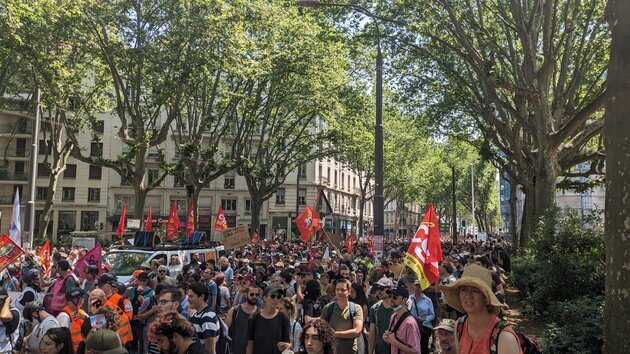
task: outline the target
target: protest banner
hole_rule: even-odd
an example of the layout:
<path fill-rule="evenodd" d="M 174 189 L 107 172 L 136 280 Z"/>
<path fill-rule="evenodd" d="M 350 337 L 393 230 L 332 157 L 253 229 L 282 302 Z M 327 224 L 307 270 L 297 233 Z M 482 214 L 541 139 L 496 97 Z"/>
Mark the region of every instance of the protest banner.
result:
<path fill-rule="evenodd" d="M 22 249 L 8 236 L 5 233 L 0 239 L 0 272 L 6 268 L 11 264 L 12 264 L 24 253 Z"/>
<path fill-rule="evenodd" d="M 85 274 L 86 274 L 88 270 L 88 266 L 93 265 L 97 266 L 99 270 L 99 275 L 102 267 L 102 256 L 101 247 L 100 243 L 99 243 L 82 257 L 78 260 L 74 266 L 75 273 L 81 278 L 85 278 Z"/>
<path fill-rule="evenodd" d="M 240 225 L 223 231 L 222 240 L 223 245 L 225 250 L 228 250 L 244 246 L 250 242 L 249 229 L 248 225 Z"/>

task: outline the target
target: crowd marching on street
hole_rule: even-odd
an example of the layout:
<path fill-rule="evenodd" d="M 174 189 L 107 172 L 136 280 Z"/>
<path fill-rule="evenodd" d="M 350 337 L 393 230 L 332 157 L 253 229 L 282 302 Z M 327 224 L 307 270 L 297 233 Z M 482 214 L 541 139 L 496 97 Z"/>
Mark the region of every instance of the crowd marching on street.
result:
<path fill-rule="evenodd" d="M 253 354 L 306 353 L 310 354 L 481 353 L 520 353 L 519 335 L 500 319 L 506 314 L 504 290 L 506 276 L 510 271 L 509 242 L 499 238 L 477 241 L 470 237 L 456 245 L 444 239 L 440 244 L 443 259 L 439 264 L 439 278 L 428 286 L 404 260 L 410 240 L 401 238 L 384 242 L 384 255 L 374 254 L 371 243 L 361 239 L 352 245 L 308 244 L 301 241 L 284 241 L 278 236 L 228 251 L 217 259 L 204 259 L 195 253 L 187 263 L 174 267 L 176 256 L 166 265 L 157 260 L 140 264 L 127 284 L 120 283 L 104 261 L 101 267 L 92 265 L 77 273 L 72 267 L 88 250 L 80 248 L 52 248 L 49 266 L 39 257 L 41 249 L 33 249 L 3 271 L 0 292 L 0 353 L 216 353 Z"/>

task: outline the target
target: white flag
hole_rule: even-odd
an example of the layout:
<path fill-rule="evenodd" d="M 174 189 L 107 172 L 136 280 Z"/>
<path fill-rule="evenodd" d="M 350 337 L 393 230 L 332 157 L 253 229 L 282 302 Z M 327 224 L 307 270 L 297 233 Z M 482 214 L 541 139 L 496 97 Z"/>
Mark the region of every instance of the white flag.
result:
<path fill-rule="evenodd" d="M 329 247 L 326 247 L 325 251 L 322 258 L 324 259 L 326 258 L 330 259 L 330 256 Z"/>
<path fill-rule="evenodd" d="M 21 225 L 20 208 L 19 189 L 16 189 L 16 193 L 13 206 L 11 222 L 10 226 L 9 235 L 10 239 L 18 245 L 21 245 Z"/>

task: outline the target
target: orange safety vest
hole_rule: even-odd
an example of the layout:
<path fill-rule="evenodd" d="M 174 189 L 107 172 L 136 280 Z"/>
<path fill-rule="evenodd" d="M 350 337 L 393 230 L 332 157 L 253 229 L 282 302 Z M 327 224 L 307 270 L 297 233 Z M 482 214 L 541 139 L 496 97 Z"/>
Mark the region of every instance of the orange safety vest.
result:
<path fill-rule="evenodd" d="M 71 337 L 73 344 L 75 352 L 77 351 L 79 345 L 83 340 L 83 336 L 81 330 L 82 325 L 87 315 L 84 311 L 80 309 L 75 313 L 67 306 L 65 306 L 62 311 L 68 314 L 71 320 L 71 325 L 70 329 Z"/>
<path fill-rule="evenodd" d="M 123 310 L 129 319 L 132 320 L 133 318 L 133 308 L 131 303 L 128 299 L 124 298 L 119 294 L 113 292 L 109 299 L 112 303 L 116 305 Z"/>
<path fill-rule="evenodd" d="M 128 317 L 122 309 L 116 304 L 111 302 L 111 299 L 104 303 L 104 307 L 108 307 L 116 311 L 119 315 L 120 327 L 116 330 L 121 340 L 122 344 L 126 344 L 128 342 L 133 341 L 133 336 L 131 328 L 130 321 Z"/>

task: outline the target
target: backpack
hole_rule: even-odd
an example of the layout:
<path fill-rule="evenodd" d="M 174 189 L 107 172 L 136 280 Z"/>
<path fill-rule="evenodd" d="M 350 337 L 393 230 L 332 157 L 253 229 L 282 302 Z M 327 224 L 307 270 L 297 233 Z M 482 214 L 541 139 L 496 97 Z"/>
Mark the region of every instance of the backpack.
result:
<path fill-rule="evenodd" d="M 532 338 L 519 331 L 515 331 L 518 340 L 523 354 L 538 354 L 542 353 L 542 349 L 538 343 Z M 492 329 L 489 345 L 489 354 L 498 354 L 498 339 L 502 330 L 508 326 L 507 322 L 503 320 L 499 320 Z M 461 338 L 464 328 L 464 324 L 467 318 L 467 314 L 458 319 L 456 328 L 457 334 L 457 338 Z"/>
<path fill-rule="evenodd" d="M 302 307 L 301 325 L 305 325 L 304 313 L 304 309 L 308 303 L 313 303 L 313 315 L 310 317 L 321 317 L 323 308 L 330 302 L 322 297 L 320 297 L 315 300 L 310 300 L 312 299 L 305 300 L 305 301 Z"/>
<path fill-rule="evenodd" d="M 331 319 L 334 309 L 334 302 L 332 302 L 328 304 L 327 310 L 325 314 L 323 314 L 322 319 L 324 319 L 326 322 L 330 322 L 330 317 Z M 355 311 L 355 303 L 349 301 L 350 320 L 352 323 L 354 315 Z"/>
<path fill-rule="evenodd" d="M 219 317 L 217 313 L 217 317 L 219 322 L 219 334 L 217 339 L 216 350 L 216 354 L 230 354 L 232 351 L 231 347 L 232 345 L 232 339 L 230 335 L 229 329 L 227 325 L 220 316 Z"/>

